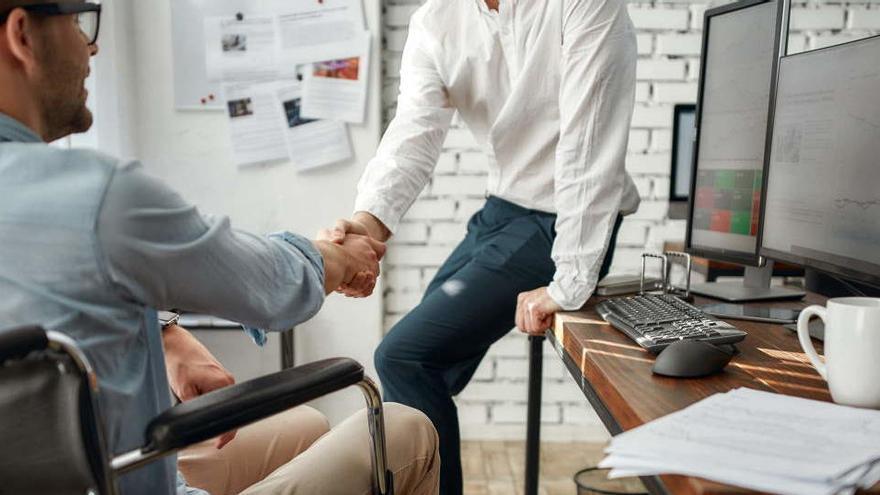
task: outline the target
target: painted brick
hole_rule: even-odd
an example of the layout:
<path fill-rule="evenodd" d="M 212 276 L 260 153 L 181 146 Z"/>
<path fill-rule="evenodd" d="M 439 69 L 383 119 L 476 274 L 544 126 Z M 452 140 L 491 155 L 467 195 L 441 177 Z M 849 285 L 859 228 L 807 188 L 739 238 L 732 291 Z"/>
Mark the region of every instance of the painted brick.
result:
<path fill-rule="evenodd" d="M 700 76 L 700 66 L 701 62 L 699 58 L 692 58 L 687 60 L 688 69 L 687 78 L 690 81 L 698 81 Z"/>
<path fill-rule="evenodd" d="M 662 152 L 671 150 L 672 138 L 672 131 L 668 129 L 654 129 L 651 134 L 651 150 Z"/>
<path fill-rule="evenodd" d="M 479 365 L 472 378 L 473 380 L 484 381 L 489 381 L 495 379 L 496 375 L 496 371 L 495 360 L 490 358 L 484 358 Z"/>
<path fill-rule="evenodd" d="M 387 26 L 398 27 L 405 27 L 409 25 L 409 19 L 418 7 L 418 5 L 391 5 L 386 8 L 384 17 L 384 21 Z"/>
<path fill-rule="evenodd" d="M 485 205 L 485 199 L 466 199 L 458 201 L 458 208 L 454 217 L 459 220 L 468 220 Z"/>
<path fill-rule="evenodd" d="M 671 156 L 667 153 L 651 153 L 649 154 L 629 154 L 626 158 L 626 169 L 632 174 L 668 174 L 670 171 Z"/>
<path fill-rule="evenodd" d="M 462 152 L 458 154 L 459 164 L 459 170 L 463 173 L 486 174 L 488 170 L 488 158 L 483 152 Z"/>
<path fill-rule="evenodd" d="M 851 9 L 848 15 L 850 28 L 855 29 L 876 30 L 880 30 L 880 8 L 867 9 L 867 8 L 860 7 Z"/>
<path fill-rule="evenodd" d="M 404 244 L 423 243 L 427 241 L 428 237 L 428 230 L 427 225 L 423 223 L 403 222 L 398 227 L 391 240 L 396 244 Z"/>
<path fill-rule="evenodd" d="M 431 243 L 436 243 L 440 245 L 456 245 L 462 241 L 466 233 L 466 223 L 462 222 L 445 222 L 441 223 L 434 223 L 430 229 L 430 239 Z"/>
<path fill-rule="evenodd" d="M 629 5 L 628 8 L 630 16 L 636 28 L 640 30 L 682 30 L 687 29 L 689 20 L 689 13 L 687 9 L 653 8 L 634 5 Z"/>
<path fill-rule="evenodd" d="M 637 63 L 637 80 L 683 80 L 686 76 L 686 62 L 682 60 L 646 59 L 640 59 Z"/>
<path fill-rule="evenodd" d="M 811 49 L 817 49 L 831 46 L 845 43 L 859 39 L 864 38 L 864 35 L 844 34 L 830 35 L 826 34 L 821 36 L 811 37 Z"/>
<path fill-rule="evenodd" d="M 793 7 L 791 14 L 791 29 L 795 31 L 808 30 L 825 30 L 842 29 L 844 26 L 844 16 L 845 12 L 843 9 L 830 7 L 826 8 L 801 8 Z"/>
<path fill-rule="evenodd" d="M 528 343 L 525 336 L 517 330 L 511 330 L 506 336 L 499 340 L 491 346 L 488 355 L 496 357 L 521 357 L 527 355 Z"/>
<path fill-rule="evenodd" d="M 651 195 L 652 180 L 648 177 L 634 177 L 633 180 L 641 198 L 649 198 Z"/>
<path fill-rule="evenodd" d="M 527 358 L 523 357 L 521 358 L 507 359 L 499 358 L 496 362 L 496 371 L 498 378 L 503 378 L 516 380 L 523 379 L 527 379 L 529 370 Z"/>
<path fill-rule="evenodd" d="M 469 130 L 463 129 L 450 129 L 444 143 L 444 148 L 476 149 L 478 146 Z"/>
<path fill-rule="evenodd" d="M 698 31 L 703 29 L 705 11 L 707 10 L 707 5 L 690 5 L 691 19 L 691 23 L 690 21 L 691 28 Z"/>
<path fill-rule="evenodd" d="M 407 38 L 407 29 L 392 29 L 385 32 L 386 49 L 393 52 L 402 52 Z"/>
<path fill-rule="evenodd" d="M 398 77 L 400 72 L 401 60 L 400 54 L 395 52 L 386 52 L 383 56 L 383 60 L 385 65 L 384 68 L 386 77 Z M 396 101 L 396 94 L 394 100 L 385 100 L 386 103 L 390 101 Z"/>
<path fill-rule="evenodd" d="M 455 212 L 455 201 L 448 199 L 438 199 L 434 200 L 420 200 L 415 202 L 405 216 L 409 220 L 450 220 L 454 218 Z"/>
<path fill-rule="evenodd" d="M 699 55 L 701 50 L 701 36 L 698 34 L 661 34 L 657 36 L 657 52 L 661 54 L 670 55 Z"/>
<path fill-rule="evenodd" d="M 467 424 L 486 425 L 489 421 L 489 405 L 484 403 L 474 402 L 459 402 L 457 405 L 457 410 L 460 423 Z"/>
<path fill-rule="evenodd" d="M 632 248 L 617 246 L 615 252 L 610 273 L 614 274 L 627 273 L 638 273 L 641 267 L 641 254 L 645 251 L 644 248 Z"/>
<path fill-rule="evenodd" d="M 391 313 L 406 313 L 418 304 L 421 299 L 421 294 L 413 292 L 391 292 L 385 296 L 385 310 Z"/>
<path fill-rule="evenodd" d="M 432 186 L 432 194 L 439 196 L 448 196 L 453 195 L 485 197 L 487 184 L 484 176 L 470 176 L 458 175 L 456 176 L 438 176 L 434 178 Z"/>
<path fill-rule="evenodd" d="M 630 131 L 629 135 L 628 148 L 629 152 L 634 153 L 646 151 L 649 145 L 650 133 L 646 130 L 636 129 Z"/>
<path fill-rule="evenodd" d="M 644 82 L 637 82 L 636 87 L 635 98 L 637 102 L 646 103 L 650 101 L 651 97 L 651 84 Z"/>
<path fill-rule="evenodd" d="M 656 199 L 669 199 L 670 179 L 666 178 L 654 178 L 653 197 Z"/>
<path fill-rule="evenodd" d="M 563 415 L 563 423 L 567 424 L 584 425 L 597 425 L 601 424 L 601 420 L 593 409 L 586 403 L 573 403 L 569 404 L 564 404 L 562 409 Z"/>
<path fill-rule="evenodd" d="M 458 172 L 459 164 L 458 156 L 454 153 L 447 152 L 440 155 L 435 170 L 435 175 L 453 175 Z"/>
<path fill-rule="evenodd" d="M 632 127 L 637 128 L 666 128 L 671 127 L 672 117 L 672 106 L 652 106 L 636 105 L 633 112 Z"/>
<path fill-rule="evenodd" d="M 643 34 L 637 34 L 637 51 L 638 55 L 651 55 L 654 51 L 654 36 L 650 34 L 641 33 Z"/>
<path fill-rule="evenodd" d="M 790 34 L 788 41 L 788 54 L 795 54 L 803 52 L 808 49 L 808 39 L 806 35 L 800 34 Z"/>
<path fill-rule="evenodd" d="M 640 247 L 644 245 L 646 241 L 650 224 L 649 222 L 632 220 L 628 216 L 623 222 L 618 233 L 617 244 L 631 247 L 635 246 Z"/>
<path fill-rule="evenodd" d="M 391 266 L 405 267 L 410 266 L 438 266 L 447 258 L 451 251 L 451 247 L 441 246 L 418 246 L 390 245 L 386 257 L 387 263 Z"/>
<path fill-rule="evenodd" d="M 396 292 L 420 292 L 422 283 L 421 271 L 414 268 L 391 267 L 384 270 L 381 275 L 385 280 L 387 286 L 392 288 Z"/>
<path fill-rule="evenodd" d="M 697 98 L 698 85 L 696 82 L 686 83 L 675 83 L 659 82 L 654 84 L 654 98 L 657 103 L 695 103 Z"/>
<path fill-rule="evenodd" d="M 637 212 L 629 216 L 635 220 L 663 220 L 666 216 L 668 209 L 668 204 L 663 201 L 642 201 Z"/>
<path fill-rule="evenodd" d="M 491 411 L 491 415 L 493 423 L 505 424 L 506 423 L 524 423 L 527 413 L 527 404 L 500 404 L 492 406 Z M 544 404 L 541 409 L 541 424 L 556 424 L 561 422 L 561 407 L 558 405 L 550 405 Z"/>

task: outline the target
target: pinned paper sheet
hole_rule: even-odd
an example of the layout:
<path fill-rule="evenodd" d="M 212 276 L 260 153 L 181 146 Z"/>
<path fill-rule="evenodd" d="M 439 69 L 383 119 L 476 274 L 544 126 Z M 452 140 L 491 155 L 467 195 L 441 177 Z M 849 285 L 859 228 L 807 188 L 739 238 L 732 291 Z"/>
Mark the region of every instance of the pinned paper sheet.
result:
<path fill-rule="evenodd" d="M 349 57 L 357 53 L 357 48 L 364 26 L 362 5 L 360 1 L 335 1 L 331 5 L 316 1 L 297 5 L 293 11 L 278 16 L 279 46 L 279 64 L 284 75 L 288 74 L 301 64 Z"/>
<path fill-rule="evenodd" d="M 345 124 L 338 121 L 305 119 L 301 113 L 301 85 L 296 81 L 292 81 L 279 89 L 278 94 L 278 100 L 284 111 L 284 122 L 286 139 L 291 161 L 301 170 L 311 169 L 346 160 L 352 157 L 352 150 Z"/>
<path fill-rule="evenodd" d="M 278 70 L 276 18 L 272 16 L 253 16 L 239 19 L 235 17 L 212 17 L 205 20 L 205 34 L 206 70 L 209 81 L 228 81 L 271 79 L 277 77 Z"/>
<path fill-rule="evenodd" d="M 234 160 L 236 164 L 242 165 L 284 160 L 289 157 L 283 129 L 279 124 L 279 111 L 277 101 L 278 82 L 265 82 L 261 83 L 229 83 L 224 86 L 224 91 Z"/>
<path fill-rule="evenodd" d="M 321 61 L 311 64 L 305 74 L 303 96 L 302 114 L 308 118 L 339 120 L 352 123 L 364 123 L 369 70 L 370 32 L 361 32 L 353 43 L 351 56 L 339 59 Z"/>

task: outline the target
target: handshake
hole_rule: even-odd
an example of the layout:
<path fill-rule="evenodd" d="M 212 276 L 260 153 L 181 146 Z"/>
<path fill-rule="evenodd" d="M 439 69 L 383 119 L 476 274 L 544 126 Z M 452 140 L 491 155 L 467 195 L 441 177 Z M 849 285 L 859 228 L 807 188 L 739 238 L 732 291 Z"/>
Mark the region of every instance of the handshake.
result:
<path fill-rule="evenodd" d="M 387 250 L 384 242 L 390 235 L 390 231 L 376 218 L 366 212 L 358 212 L 352 220 L 338 220 L 334 227 L 320 230 L 313 244 L 321 253 L 324 260 L 325 276 L 325 293 L 336 291 L 342 293 L 349 297 L 366 297 L 372 294 L 380 272 L 379 263 Z"/>

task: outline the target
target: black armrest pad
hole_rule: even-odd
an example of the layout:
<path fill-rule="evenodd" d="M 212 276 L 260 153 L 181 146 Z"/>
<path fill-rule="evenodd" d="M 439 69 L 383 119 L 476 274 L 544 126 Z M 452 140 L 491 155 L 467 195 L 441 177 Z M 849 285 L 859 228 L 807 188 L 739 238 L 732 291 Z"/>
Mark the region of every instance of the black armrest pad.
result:
<path fill-rule="evenodd" d="M 261 377 L 212 392 L 173 407 L 152 420 L 147 427 L 146 436 L 147 447 L 152 450 L 163 451 L 178 449 L 215 437 L 223 433 L 252 423 L 322 396 L 358 383 L 362 380 L 364 375 L 362 365 L 348 358 L 335 358 L 315 362 Z"/>
<path fill-rule="evenodd" d="M 25 326 L 0 330 L 0 363 L 8 359 L 23 357 L 33 351 L 46 349 L 48 342 L 46 331 L 42 327 L 36 326 Z"/>

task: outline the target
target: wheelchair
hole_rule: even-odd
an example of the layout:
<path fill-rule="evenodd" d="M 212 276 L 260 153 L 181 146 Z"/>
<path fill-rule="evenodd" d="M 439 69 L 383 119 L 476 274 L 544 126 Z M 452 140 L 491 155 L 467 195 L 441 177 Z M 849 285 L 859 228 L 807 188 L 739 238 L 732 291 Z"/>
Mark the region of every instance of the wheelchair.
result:
<path fill-rule="evenodd" d="M 350 386 L 359 386 L 367 402 L 373 476 L 373 495 L 393 494 L 393 477 L 388 468 L 382 402 L 378 389 L 357 361 L 346 358 L 328 359 L 288 369 L 218 390 L 172 407 L 151 420 L 146 428 L 143 447 L 114 456 L 109 455 L 97 401 L 99 382 L 89 362 L 74 340 L 58 332 L 47 331 L 37 325 L 0 330 L 0 451 L 0 493 L 30 493 L 68 495 L 115 495 L 119 493 L 116 482 L 118 476 L 191 445 L 209 439 Z"/>

